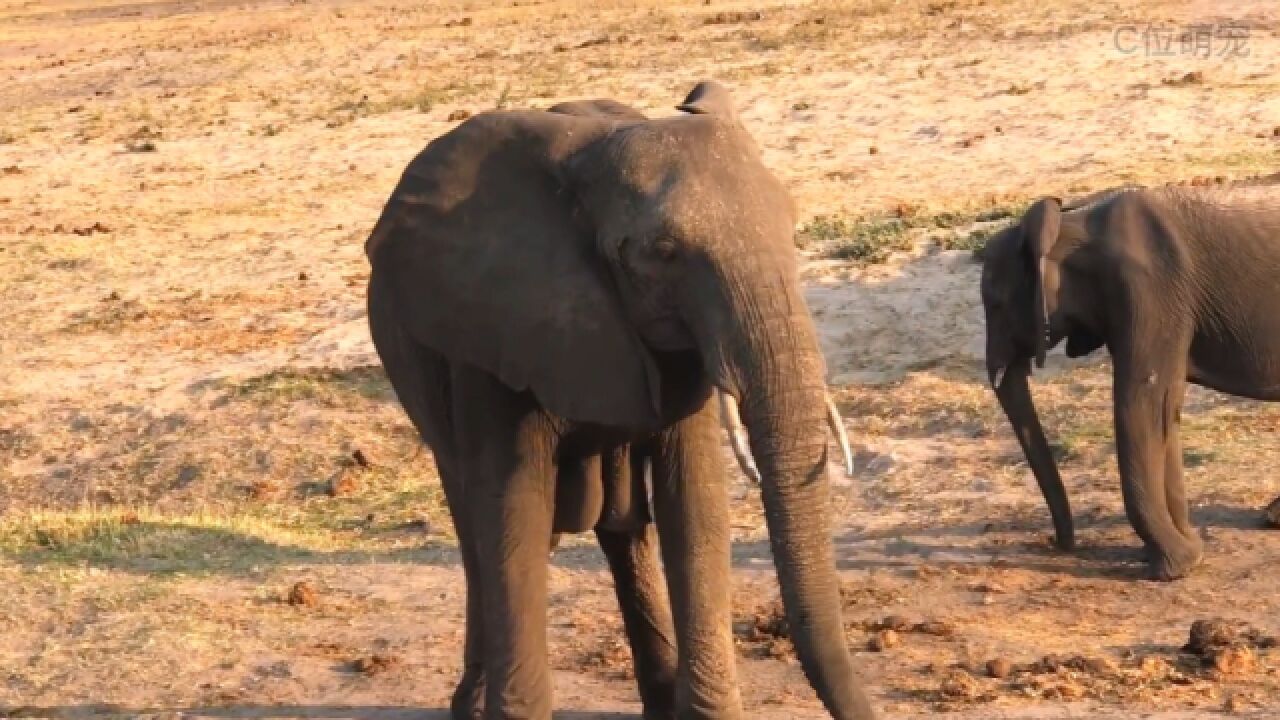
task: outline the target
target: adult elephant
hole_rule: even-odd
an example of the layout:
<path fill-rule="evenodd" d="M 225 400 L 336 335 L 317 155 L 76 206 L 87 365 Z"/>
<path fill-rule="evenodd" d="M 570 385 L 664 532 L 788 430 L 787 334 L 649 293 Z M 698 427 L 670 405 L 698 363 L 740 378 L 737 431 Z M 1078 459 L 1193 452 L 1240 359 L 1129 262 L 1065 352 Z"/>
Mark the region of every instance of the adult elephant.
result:
<path fill-rule="evenodd" d="M 1096 195 L 1065 209 L 1057 198 L 1043 198 L 1031 206 L 1019 223 L 992 238 L 986 250 L 981 286 L 987 329 L 986 361 L 990 379 L 1050 507 L 1059 546 L 1070 549 L 1074 543 L 1071 511 L 1059 473 L 1038 420 L 1028 384 L 1032 361 L 1043 368 L 1047 350 L 1065 339 L 1067 356 L 1080 357 L 1105 346 L 1112 358 L 1115 436 L 1126 514 L 1148 551 L 1150 577 L 1166 581 L 1184 576 L 1203 559 L 1203 543 L 1191 523 L 1183 479 L 1179 428 L 1181 407 L 1187 382 L 1235 395 L 1264 400 L 1280 400 L 1280 247 L 1280 211 L 1250 202 L 1226 202 L 1223 198 L 1187 190 L 1129 188 Z"/>
<path fill-rule="evenodd" d="M 764 165 L 722 86 L 701 82 L 679 107 L 683 114 L 654 120 L 611 100 L 568 103 L 549 110 L 480 113 L 430 144 L 409 164 L 365 245 L 372 267 L 368 293 L 371 334 L 399 399 L 436 458 L 459 541 L 467 582 L 465 671 L 451 702 L 454 718 L 550 718 L 552 706 L 545 637 L 547 546 L 552 533 L 594 530 L 613 574 L 647 718 L 739 718 L 742 710 L 735 677 L 729 600 L 730 546 L 727 492 L 720 463 L 715 388 L 735 399 L 761 479 L 768 529 L 792 636 L 803 668 L 827 709 L 836 719 L 863 720 L 875 717 L 855 679 L 843 632 L 838 580 L 828 533 L 824 364 L 798 280 L 790 196 Z M 652 505 L 662 562 L 641 481 L 646 463 L 652 469 Z"/>

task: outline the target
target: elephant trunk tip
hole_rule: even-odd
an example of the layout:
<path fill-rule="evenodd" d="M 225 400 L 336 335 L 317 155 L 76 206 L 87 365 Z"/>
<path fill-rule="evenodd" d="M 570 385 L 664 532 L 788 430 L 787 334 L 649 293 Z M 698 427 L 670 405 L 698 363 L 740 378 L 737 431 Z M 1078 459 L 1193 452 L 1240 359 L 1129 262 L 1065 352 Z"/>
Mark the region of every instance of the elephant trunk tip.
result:
<path fill-rule="evenodd" d="M 1002 365 L 994 368 L 989 368 L 988 372 L 990 385 L 995 390 L 999 390 L 1003 382 L 1008 369 L 1007 365 Z"/>

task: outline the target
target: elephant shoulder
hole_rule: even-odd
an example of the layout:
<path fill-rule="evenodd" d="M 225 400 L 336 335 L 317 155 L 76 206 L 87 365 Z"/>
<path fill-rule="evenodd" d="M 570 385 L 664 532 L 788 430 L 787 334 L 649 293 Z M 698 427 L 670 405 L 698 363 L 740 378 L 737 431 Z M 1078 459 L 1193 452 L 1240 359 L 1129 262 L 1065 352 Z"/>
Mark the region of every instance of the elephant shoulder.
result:
<path fill-rule="evenodd" d="M 1120 192 L 1100 204 L 1089 214 L 1089 233 L 1100 252 L 1121 281 L 1170 273 L 1181 263 L 1183 252 L 1180 245 L 1182 241 L 1165 200 L 1151 191 L 1143 189 Z"/>

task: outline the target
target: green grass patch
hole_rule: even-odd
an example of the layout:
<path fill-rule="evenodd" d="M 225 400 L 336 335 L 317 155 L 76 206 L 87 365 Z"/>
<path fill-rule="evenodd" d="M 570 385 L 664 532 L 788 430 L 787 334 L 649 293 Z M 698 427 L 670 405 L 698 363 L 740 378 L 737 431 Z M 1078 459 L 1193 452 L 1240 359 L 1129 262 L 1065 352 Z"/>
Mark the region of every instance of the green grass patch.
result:
<path fill-rule="evenodd" d="M 824 255 L 831 258 L 854 261 L 865 264 L 883 263 L 894 253 L 910 250 L 912 246 L 908 233 L 911 228 L 909 223 L 901 218 L 883 217 L 855 220 L 819 215 L 800 229 L 797 242 L 802 248 L 814 244 L 824 246 Z"/>
<path fill-rule="evenodd" d="M 983 250 L 990 237 L 1021 217 L 1030 203 L 1024 202 L 1011 202 L 978 209 L 945 210 L 930 214 L 917 213 L 909 209 L 888 215 L 884 214 L 853 218 L 824 215 L 817 216 L 801 227 L 796 236 L 796 245 L 801 248 L 817 247 L 829 258 L 854 261 L 864 264 L 884 263 L 893 253 L 911 251 L 914 237 L 928 234 L 945 250 L 970 250 L 977 259 L 981 259 Z M 945 231 L 940 235 L 931 235 L 935 231 Z"/>
<path fill-rule="evenodd" d="M 1214 450 L 1202 450 L 1194 448 L 1184 448 L 1182 453 L 1183 457 L 1183 465 L 1187 468 L 1197 468 L 1205 466 L 1218 459 L 1219 453 Z"/>
<path fill-rule="evenodd" d="M 250 398 L 264 404 L 312 401 L 328 407 L 344 407 L 354 398 L 381 400 L 392 400 L 395 396 L 381 367 L 365 367 L 342 371 L 329 369 L 302 370 L 296 369 L 282 369 L 232 384 L 229 388 L 232 395 L 239 398 Z"/>
<path fill-rule="evenodd" d="M 971 252 L 976 261 L 983 260 L 986 245 L 990 238 L 1018 220 L 1030 205 L 1026 201 L 993 206 L 982 210 L 966 212 L 943 212 L 932 217 L 934 227 L 952 232 L 936 237 L 937 244 L 945 250 L 958 250 Z"/>
<path fill-rule="evenodd" d="M 955 233 L 937 238 L 938 245 L 945 250 L 958 250 L 971 252 L 976 261 L 982 261 L 984 257 L 985 247 L 992 236 L 1002 228 L 976 228 L 967 232 Z"/>
<path fill-rule="evenodd" d="M 257 568 L 306 563 L 351 563 L 377 561 L 411 561 L 422 552 L 445 549 L 455 544 L 438 483 L 378 486 L 376 479 L 363 479 L 367 488 L 347 497 L 332 498 L 323 495 L 275 504 L 248 504 L 232 510 L 167 513 L 152 509 L 93 508 L 67 511 L 31 511 L 6 515 L 0 523 L 0 558 L 28 566 L 86 565 L 154 575 L 183 574 L 247 573 Z"/>
<path fill-rule="evenodd" d="M 247 570 L 256 565 L 300 561 L 334 551 L 331 534 L 251 515 L 184 514 L 175 516 L 146 511 L 88 509 L 64 512 L 30 512 L 7 516 L 0 526 L 0 555 L 27 564 L 85 564 L 151 573 L 168 574 L 180 573 L 195 574 L 232 570 Z"/>

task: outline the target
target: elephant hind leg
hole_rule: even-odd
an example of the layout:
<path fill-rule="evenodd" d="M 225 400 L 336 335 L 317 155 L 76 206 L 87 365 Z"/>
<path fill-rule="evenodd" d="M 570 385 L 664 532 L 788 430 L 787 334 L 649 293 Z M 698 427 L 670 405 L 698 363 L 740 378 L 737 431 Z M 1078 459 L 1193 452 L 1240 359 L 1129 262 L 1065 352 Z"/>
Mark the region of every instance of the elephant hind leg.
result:
<path fill-rule="evenodd" d="M 446 472 L 442 470 L 441 475 L 457 536 L 463 564 L 466 587 L 464 669 L 451 698 L 450 706 L 451 716 L 456 720 L 479 720 L 484 716 L 485 681 L 483 601 L 479 576 L 477 551 L 474 535 L 456 477 L 446 477 Z"/>
<path fill-rule="evenodd" d="M 547 661 L 546 625 L 548 558 L 554 516 L 555 470 L 553 449 L 558 433 L 551 419 L 538 407 L 531 394 L 515 392 L 487 373 L 471 367 L 455 367 L 452 378 L 455 391 L 453 410 L 459 439 L 460 466 L 465 482 L 464 512 L 470 522 L 482 603 L 486 717 L 550 720 L 552 709 L 551 676 Z"/>
<path fill-rule="evenodd" d="M 602 528 L 595 529 L 599 544 L 608 561 L 631 650 L 635 675 L 644 710 L 644 720 L 672 720 L 675 716 L 675 687 L 678 664 L 677 651 L 671 613 L 660 563 L 656 532 L 652 524 L 644 524 L 640 528 L 628 531 L 614 531 Z"/>
<path fill-rule="evenodd" d="M 451 700 L 451 716 L 456 720 L 479 720 L 484 714 L 485 679 L 483 656 L 483 618 L 476 552 L 471 524 L 466 512 L 451 414 L 452 390 L 450 381 L 451 369 L 444 357 L 412 340 L 401 328 L 396 318 L 390 295 L 376 279 L 371 280 L 369 291 L 369 314 L 372 339 L 397 397 L 424 442 L 431 448 L 458 540 L 466 586 L 464 669 Z"/>
<path fill-rule="evenodd" d="M 555 533 L 578 533 L 588 531 L 595 526 L 601 517 L 604 491 L 602 485 L 602 458 L 597 452 L 578 456 L 566 456 L 559 459 L 556 476 L 554 526 Z"/>

